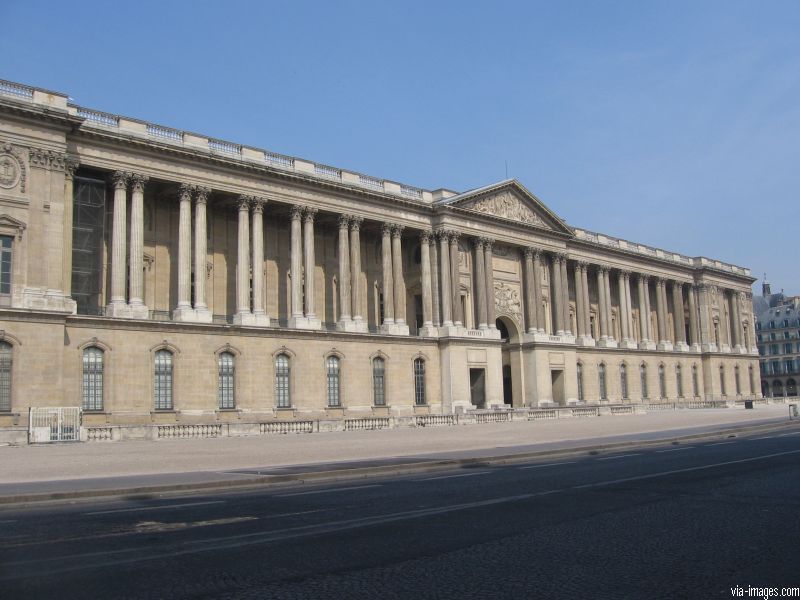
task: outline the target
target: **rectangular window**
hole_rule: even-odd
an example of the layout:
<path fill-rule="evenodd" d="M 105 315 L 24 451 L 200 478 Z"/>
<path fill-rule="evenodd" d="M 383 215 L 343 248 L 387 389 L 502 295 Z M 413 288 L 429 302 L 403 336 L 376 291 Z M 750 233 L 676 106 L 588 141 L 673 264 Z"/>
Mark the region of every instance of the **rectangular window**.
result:
<path fill-rule="evenodd" d="M 339 358 L 332 356 L 327 359 L 327 402 L 329 407 L 337 407 L 341 406 L 340 395 L 340 379 Z"/>
<path fill-rule="evenodd" d="M 12 259 L 13 237 L 4 235 L 0 237 L 0 306 L 11 306 L 12 279 Z"/>
<path fill-rule="evenodd" d="M 380 358 L 375 358 L 373 361 L 373 386 L 374 406 L 385 406 L 386 402 L 385 395 L 385 369 L 384 360 Z"/>
<path fill-rule="evenodd" d="M 76 301 L 78 314 L 100 314 L 102 303 L 102 264 L 106 203 L 106 181 L 76 176 L 74 183 L 74 195 L 72 232 L 72 296 Z"/>
<path fill-rule="evenodd" d="M 425 383 L 425 362 L 421 359 L 416 359 L 414 362 L 415 395 L 415 404 L 419 406 L 423 406 L 426 404 Z"/>
<path fill-rule="evenodd" d="M 156 410 L 172 410 L 173 406 L 173 400 L 172 396 L 173 388 L 173 378 L 172 353 L 166 350 L 158 350 L 155 356 L 154 393 L 154 405 Z"/>

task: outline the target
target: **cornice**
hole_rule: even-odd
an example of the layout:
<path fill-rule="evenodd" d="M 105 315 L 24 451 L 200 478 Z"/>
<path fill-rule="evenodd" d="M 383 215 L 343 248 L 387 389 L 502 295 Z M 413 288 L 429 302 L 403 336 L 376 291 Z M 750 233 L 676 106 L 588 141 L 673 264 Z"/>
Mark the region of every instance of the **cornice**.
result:
<path fill-rule="evenodd" d="M 60 125 L 63 129 L 68 130 L 79 126 L 83 122 L 83 118 L 70 114 L 66 111 L 62 110 L 15 100 L 5 96 L 0 96 L 0 112 L 5 113 L 9 113 L 16 116 L 34 120 L 37 122 L 44 120 L 51 124 Z"/>

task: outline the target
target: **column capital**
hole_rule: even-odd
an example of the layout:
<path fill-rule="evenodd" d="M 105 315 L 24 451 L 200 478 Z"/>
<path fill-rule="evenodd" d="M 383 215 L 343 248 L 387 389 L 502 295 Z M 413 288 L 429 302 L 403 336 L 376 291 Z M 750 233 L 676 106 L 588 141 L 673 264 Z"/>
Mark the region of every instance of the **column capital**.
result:
<path fill-rule="evenodd" d="M 429 230 L 422 230 L 420 233 L 420 240 L 422 244 L 425 244 L 430 242 L 433 236 L 432 232 Z"/>
<path fill-rule="evenodd" d="M 306 207 L 303 212 L 303 218 L 304 222 L 309 223 L 313 223 L 315 216 L 318 212 L 318 209 L 314 207 Z"/>
<path fill-rule="evenodd" d="M 523 254 L 526 259 L 530 258 L 532 259 L 537 251 L 537 249 L 533 247 L 525 247 L 523 250 Z"/>
<path fill-rule="evenodd" d="M 238 208 L 240 212 L 243 211 L 248 211 L 250 207 L 251 202 L 255 199 L 253 196 L 244 195 L 240 195 L 237 199 Z"/>
<path fill-rule="evenodd" d="M 65 176 L 67 178 L 72 178 L 80 165 L 79 161 L 75 158 L 70 157 L 66 159 L 64 166 Z"/>
<path fill-rule="evenodd" d="M 351 231 L 359 231 L 362 223 L 364 219 L 361 217 L 355 216 L 351 216 L 349 222 Z"/>
<path fill-rule="evenodd" d="M 179 199 L 183 200 L 184 199 L 191 200 L 191 197 L 195 190 L 195 186 L 185 183 L 181 183 L 179 187 Z"/>
<path fill-rule="evenodd" d="M 579 270 L 587 270 L 589 266 L 589 262 L 582 260 L 576 260 L 576 265 Z"/>
<path fill-rule="evenodd" d="M 624 279 L 629 279 L 631 272 L 628 270 L 624 269 L 620 269 L 618 272 L 619 276 L 623 278 Z"/>
<path fill-rule="evenodd" d="M 605 276 L 606 275 L 610 272 L 610 268 L 608 266 L 604 265 L 597 265 L 597 271 Z"/>
<path fill-rule="evenodd" d="M 196 189 L 195 202 L 197 205 L 206 204 L 209 196 L 211 192 L 210 188 L 201 186 L 197 186 Z"/>
<path fill-rule="evenodd" d="M 448 233 L 448 237 L 451 244 L 458 244 L 459 238 L 460 240 L 460 233 L 456 231 L 449 231 Z"/>
<path fill-rule="evenodd" d="M 351 216 L 345 214 L 341 214 L 338 218 L 339 229 L 343 229 L 348 230 L 351 220 Z"/>
<path fill-rule="evenodd" d="M 302 205 L 295 204 L 290 207 L 291 219 L 294 220 L 301 220 L 304 209 Z"/>
<path fill-rule="evenodd" d="M 476 250 L 480 250 L 484 247 L 484 242 L 482 238 L 476 237 L 477 238 L 472 238 L 471 241 L 473 246 Z"/>
<path fill-rule="evenodd" d="M 111 174 L 109 178 L 115 189 L 127 189 L 128 182 L 130 178 L 130 174 L 124 171 L 116 171 Z"/>
<path fill-rule="evenodd" d="M 391 229 L 393 239 L 394 238 L 400 238 L 405 227 L 402 225 L 397 224 L 393 225 Z"/>
<path fill-rule="evenodd" d="M 136 174 L 134 173 L 130 175 L 130 181 L 133 191 L 143 192 L 145 185 L 149 179 L 149 176 L 141 174 Z"/>
<path fill-rule="evenodd" d="M 389 223 L 382 223 L 381 228 L 382 235 L 387 236 L 391 236 L 394 226 L 393 224 Z"/>
<path fill-rule="evenodd" d="M 641 273 L 637 275 L 644 285 L 648 285 L 649 283 L 650 276 L 649 275 Z"/>
<path fill-rule="evenodd" d="M 482 237 L 484 238 L 481 238 L 485 249 L 487 250 L 491 250 L 495 241 L 494 239 L 486 237 Z M 455 234 L 457 238 L 457 236 L 459 234 Z"/>
<path fill-rule="evenodd" d="M 264 205 L 268 202 L 263 198 L 254 196 L 251 200 L 251 207 L 254 214 L 263 214 Z"/>

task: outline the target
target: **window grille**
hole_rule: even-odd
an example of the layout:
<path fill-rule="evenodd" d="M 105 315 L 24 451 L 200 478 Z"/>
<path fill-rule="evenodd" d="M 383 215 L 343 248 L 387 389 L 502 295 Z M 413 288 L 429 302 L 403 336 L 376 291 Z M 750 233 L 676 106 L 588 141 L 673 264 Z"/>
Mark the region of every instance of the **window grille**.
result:
<path fill-rule="evenodd" d="M 340 393 L 340 361 L 338 357 L 330 356 L 327 360 L 327 402 L 329 407 L 337 407 L 341 406 Z"/>
<path fill-rule="evenodd" d="M 627 379 L 626 364 L 622 364 L 620 367 L 620 373 L 621 395 L 622 399 L 628 399 L 628 383 Z"/>
<path fill-rule="evenodd" d="M 680 399 L 684 397 L 683 387 L 682 374 L 682 369 L 680 365 L 676 365 L 676 378 L 677 394 Z"/>
<path fill-rule="evenodd" d="M 373 384 L 374 406 L 386 406 L 385 389 L 385 362 L 383 358 L 377 357 L 373 359 Z"/>
<path fill-rule="evenodd" d="M 425 361 L 420 358 L 414 359 L 415 400 L 415 404 L 418 406 L 422 406 L 426 404 L 425 383 Z"/>
<path fill-rule="evenodd" d="M 275 360 L 275 384 L 276 404 L 278 408 L 291 408 L 290 385 L 290 366 L 289 357 L 285 354 L 279 354 Z"/>
<path fill-rule="evenodd" d="M 664 366 L 660 365 L 658 370 L 659 378 L 659 390 L 661 399 L 667 397 L 666 385 L 665 372 Z"/>
<path fill-rule="evenodd" d="M 607 400 L 606 377 L 605 364 L 600 364 L 598 368 L 598 372 L 599 390 L 601 400 Z"/>
<path fill-rule="evenodd" d="M 699 384 L 697 366 L 693 364 L 692 369 L 692 376 L 693 394 L 695 397 L 699 397 Z"/>
<path fill-rule="evenodd" d="M 740 371 L 738 366 L 736 366 L 734 370 L 734 374 L 735 384 L 736 394 L 739 395 L 741 394 L 740 375 Z"/>
<path fill-rule="evenodd" d="M 231 409 L 235 408 L 235 358 L 233 354 L 229 352 L 222 352 L 218 358 L 218 397 L 220 409 Z"/>
<path fill-rule="evenodd" d="M 640 367 L 640 381 L 642 397 L 643 399 L 647 399 L 649 397 L 647 381 L 647 370 L 646 365 L 642 364 Z"/>
<path fill-rule="evenodd" d="M 0 237 L 0 306 L 10 306 L 11 302 L 13 249 L 13 237 L 4 235 Z"/>
<path fill-rule="evenodd" d="M 83 410 L 90 411 L 103 411 L 103 397 L 104 355 L 101 349 L 93 346 L 85 349 L 83 353 L 83 395 L 82 402 Z"/>
<path fill-rule="evenodd" d="M 721 395 L 724 396 L 726 395 L 725 376 L 724 367 L 720 365 L 720 385 Z"/>
<path fill-rule="evenodd" d="M 154 388 L 155 410 L 171 410 L 173 407 L 173 354 L 168 350 L 162 349 L 155 352 L 155 367 Z"/>
<path fill-rule="evenodd" d="M 583 372 L 583 367 L 581 363 L 577 363 L 577 375 L 578 397 L 578 401 L 583 402 L 584 400 Z"/>
<path fill-rule="evenodd" d="M 12 364 L 12 347 L 8 342 L 0 341 L 0 411 L 11 411 L 11 386 Z"/>

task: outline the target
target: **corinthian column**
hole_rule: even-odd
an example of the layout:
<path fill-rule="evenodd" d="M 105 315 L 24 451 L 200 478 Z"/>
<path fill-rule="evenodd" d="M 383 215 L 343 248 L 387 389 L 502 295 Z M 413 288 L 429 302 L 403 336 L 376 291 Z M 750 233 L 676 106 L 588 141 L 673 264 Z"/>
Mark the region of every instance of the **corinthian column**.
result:
<path fill-rule="evenodd" d="M 393 284 L 391 239 L 392 225 L 385 222 L 382 226 L 382 284 L 384 313 L 383 326 L 394 325 L 394 297 Z"/>
<path fill-rule="evenodd" d="M 428 330 L 433 326 L 432 313 L 432 291 L 431 270 L 430 245 L 431 231 L 423 231 L 420 235 L 421 265 L 421 275 L 423 323 L 424 330 Z"/>
<path fill-rule="evenodd" d="M 687 349 L 685 337 L 685 317 L 683 301 L 682 282 L 674 281 L 672 285 L 673 301 L 673 320 L 676 348 L 683 350 Z"/>
<path fill-rule="evenodd" d="M 291 293 L 292 305 L 291 310 L 293 326 L 297 325 L 298 319 L 302 319 L 303 315 L 302 288 L 302 207 L 294 204 L 291 209 L 291 258 L 290 265 L 291 287 Z"/>
<path fill-rule="evenodd" d="M 450 238 L 450 258 L 452 310 L 454 323 L 455 327 L 464 325 L 464 319 L 460 296 L 460 279 L 459 256 L 459 233 L 452 232 Z"/>
<path fill-rule="evenodd" d="M 440 229 L 437 233 L 440 245 L 439 253 L 440 263 L 439 267 L 441 282 L 441 295 L 440 299 L 442 308 L 442 325 L 446 327 L 453 326 L 452 313 L 452 298 L 450 280 L 449 239 L 449 232 Z"/>
<path fill-rule="evenodd" d="M 179 220 L 178 243 L 178 301 L 172 317 L 177 320 L 191 320 L 191 303 L 190 299 L 191 291 L 191 201 L 194 185 L 182 184 L 179 191 Z"/>
<path fill-rule="evenodd" d="M 605 274 L 607 270 L 606 268 L 601 266 L 597 270 L 598 304 L 600 337 L 598 341 L 605 342 L 608 340 L 608 331 L 607 310 L 605 287 Z"/>
<path fill-rule="evenodd" d="M 305 311 L 309 324 L 312 328 L 316 321 L 315 306 L 315 250 L 314 227 L 314 221 L 317 210 L 316 208 L 306 208 L 304 212 L 304 263 L 305 305 Z"/>
<path fill-rule="evenodd" d="M 625 280 L 625 272 L 619 270 L 617 278 L 620 314 L 620 327 L 622 342 L 627 343 L 630 335 L 628 327 L 628 315 L 626 303 Z"/>
<path fill-rule="evenodd" d="M 130 176 L 127 172 L 117 171 L 111 176 L 114 187 L 114 199 L 112 223 L 111 277 L 111 299 L 108 309 L 109 316 L 126 316 L 127 306 L 125 291 L 126 241 L 127 193 L 127 186 Z"/>
<path fill-rule="evenodd" d="M 406 292 L 403 269 L 402 258 L 402 246 L 401 246 L 403 226 L 395 225 L 392 230 L 392 261 L 393 267 L 392 271 L 394 290 L 395 325 L 405 325 L 406 309 Z"/>
<path fill-rule="evenodd" d="M 247 196 L 240 196 L 238 200 L 238 238 L 236 294 L 237 298 L 237 312 L 234 319 L 234 323 L 241 324 L 246 321 L 251 313 L 250 308 L 250 253 L 249 240 L 250 236 L 249 213 L 251 197 Z"/>
<path fill-rule="evenodd" d="M 436 328 L 442 324 L 441 313 L 439 278 L 439 258 L 436 233 L 432 233 L 429 240 L 430 252 L 430 263 L 429 268 L 431 273 L 432 293 L 432 310 L 433 324 Z"/>
<path fill-rule="evenodd" d="M 366 332 L 367 328 L 362 315 L 361 289 L 360 285 L 361 277 L 361 258 L 360 227 L 363 219 L 359 217 L 351 217 L 350 222 L 350 259 L 351 275 L 350 279 L 352 310 L 352 316 L 356 331 Z"/>
<path fill-rule="evenodd" d="M 638 275 L 638 300 L 640 328 L 640 336 L 639 347 L 643 349 L 647 349 L 651 341 L 649 327 L 650 322 L 648 305 L 646 295 L 648 292 L 648 281 L 647 277 L 643 275 Z"/>
<path fill-rule="evenodd" d="M 536 319 L 536 325 L 538 333 L 545 333 L 545 316 L 541 293 L 542 271 L 542 254 L 540 250 L 536 249 L 533 254 L 533 297 Z"/>
<path fill-rule="evenodd" d="M 563 307 L 562 303 L 563 299 L 562 288 L 562 274 L 560 266 L 560 257 L 554 254 L 551 258 L 552 273 L 551 282 L 551 292 L 553 316 L 553 330 L 555 334 L 559 336 L 564 335 Z"/>
<path fill-rule="evenodd" d="M 351 318 L 350 310 L 351 306 L 351 294 L 350 267 L 349 260 L 350 256 L 349 239 L 349 233 L 350 217 L 347 215 L 339 215 L 338 263 L 339 279 L 339 302 L 340 310 L 338 328 L 342 330 L 346 330 Z"/>
<path fill-rule="evenodd" d="M 534 297 L 534 272 L 533 259 L 534 249 L 530 247 L 525 247 L 524 252 L 525 284 L 525 312 L 527 324 L 527 333 L 536 333 L 537 329 L 537 324 L 536 305 Z"/>
<path fill-rule="evenodd" d="M 698 326 L 697 304 L 696 295 L 697 291 L 695 285 L 690 284 L 688 290 L 689 319 L 690 325 L 690 338 L 689 343 L 695 351 L 699 349 L 700 342 Z"/>
<path fill-rule="evenodd" d="M 475 270 L 474 274 L 475 282 L 475 294 L 477 303 L 476 310 L 475 321 L 479 329 L 483 330 L 488 329 L 486 314 L 487 314 L 486 307 L 487 300 L 486 293 L 486 282 L 484 258 L 483 241 L 479 238 L 472 239 L 474 250 L 474 259 Z"/>
<path fill-rule="evenodd" d="M 129 274 L 131 318 L 147 318 L 149 313 L 143 301 L 143 274 L 144 230 L 143 191 L 148 178 L 146 175 L 134 174 L 131 178 L 132 189 L 131 206 L 131 216 Z"/>
<path fill-rule="evenodd" d="M 484 240 L 484 249 L 486 284 L 487 308 L 487 325 L 489 329 L 496 330 L 495 293 L 493 263 L 493 246 L 494 240 L 486 238 Z"/>
<path fill-rule="evenodd" d="M 733 344 L 735 352 L 741 352 L 745 349 L 742 343 L 742 322 L 740 310 L 740 296 L 739 292 L 731 291 L 732 318 L 733 318 L 732 328 L 733 334 Z"/>
<path fill-rule="evenodd" d="M 74 305 L 74 301 L 70 301 L 71 295 L 72 269 L 72 235 L 73 219 L 74 197 L 74 177 L 76 169 L 79 167 L 79 163 L 73 159 L 69 159 L 65 162 L 64 209 L 64 215 L 63 228 L 64 234 L 62 264 L 63 291 L 66 300 Z"/>
<path fill-rule="evenodd" d="M 657 315 L 658 333 L 659 338 L 658 345 L 658 350 L 672 350 L 672 343 L 667 339 L 667 325 L 666 302 L 665 282 L 662 278 L 658 278 L 656 284 Z"/>
<path fill-rule="evenodd" d="M 205 300 L 206 296 L 206 286 L 207 236 L 207 203 L 210 190 L 204 186 L 196 188 L 195 205 L 195 301 L 194 306 L 198 321 L 211 322 L 212 315 L 208 308 Z"/>
<path fill-rule="evenodd" d="M 252 305 L 255 325 L 268 325 L 269 321 L 264 308 L 264 245 L 263 222 L 263 212 L 265 200 L 261 198 L 253 198 L 252 205 L 252 282 L 253 294 Z M 197 283 L 198 277 L 196 272 L 195 279 Z M 202 259 L 205 261 L 205 254 Z"/>
<path fill-rule="evenodd" d="M 560 256 L 561 281 L 562 307 L 563 307 L 562 316 L 564 331 L 567 336 L 573 334 L 572 329 L 572 324 L 569 315 L 569 290 L 568 267 L 568 261 L 566 253 Z"/>
<path fill-rule="evenodd" d="M 588 263 L 582 262 L 580 271 L 582 284 L 582 289 L 584 309 L 584 326 L 585 336 L 584 345 L 594 345 L 594 340 L 591 329 L 591 312 L 588 277 Z"/>

